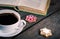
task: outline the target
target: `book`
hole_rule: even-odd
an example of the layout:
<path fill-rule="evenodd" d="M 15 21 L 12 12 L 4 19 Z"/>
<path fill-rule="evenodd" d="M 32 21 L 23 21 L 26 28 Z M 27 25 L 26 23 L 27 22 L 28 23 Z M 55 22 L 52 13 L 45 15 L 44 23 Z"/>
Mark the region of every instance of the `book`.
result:
<path fill-rule="evenodd" d="M 35 14 L 46 15 L 49 7 L 50 1 L 51 0 L 20 0 L 20 6 L 17 8 L 22 11 L 30 12 Z"/>
<path fill-rule="evenodd" d="M 0 6 L 3 5 L 10 5 L 17 6 L 19 10 L 23 11 L 30 12 L 35 14 L 46 15 L 49 7 L 50 1 L 51 0 L 0 0 Z"/>

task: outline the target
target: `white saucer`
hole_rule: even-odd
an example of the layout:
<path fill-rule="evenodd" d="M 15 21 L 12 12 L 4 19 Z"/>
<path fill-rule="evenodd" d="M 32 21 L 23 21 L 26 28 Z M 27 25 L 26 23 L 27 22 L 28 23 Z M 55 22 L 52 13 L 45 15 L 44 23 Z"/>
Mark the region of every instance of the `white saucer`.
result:
<path fill-rule="evenodd" d="M 21 26 L 17 29 L 16 30 L 14 33 L 5 33 L 1 31 L 0 32 L 0 37 L 10 37 L 14 36 L 18 34 L 22 31 L 24 27 L 20 25 L 18 26 Z"/>

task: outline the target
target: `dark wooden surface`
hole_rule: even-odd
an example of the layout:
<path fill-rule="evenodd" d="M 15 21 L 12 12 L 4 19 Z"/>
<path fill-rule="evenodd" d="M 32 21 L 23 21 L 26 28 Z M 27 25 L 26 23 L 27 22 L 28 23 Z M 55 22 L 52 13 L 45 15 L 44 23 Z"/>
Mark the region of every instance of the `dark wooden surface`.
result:
<path fill-rule="evenodd" d="M 0 37 L 0 39 L 60 39 L 60 30 L 59 32 L 60 28 L 60 1 L 58 0 L 51 0 L 51 3 L 48 11 L 47 16 L 37 15 L 33 14 L 33 15 L 37 16 L 38 19 L 37 22 L 33 23 L 28 23 L 27 21 L 27 24 L 24 28 L 22 32 L 17 35 L 16 36 L 7 38 L 8 37 L 4 38 L 6 37 Z M 51 37 L 46 38 L 44 37 L 39 34 L 39 29 L 43 28 L 46 27 L 52 30 L 53 34 Z M 16 11 L 20 13 L 22 19 L 25 19 L 26 15 L 27 15 L 31 14 L 31 13 L 19 11 Z M 2 8 L 5 9 L 12 9 L 15 10 L 13 8 L 1 7 L 0 6 L 1 10 Z"/>

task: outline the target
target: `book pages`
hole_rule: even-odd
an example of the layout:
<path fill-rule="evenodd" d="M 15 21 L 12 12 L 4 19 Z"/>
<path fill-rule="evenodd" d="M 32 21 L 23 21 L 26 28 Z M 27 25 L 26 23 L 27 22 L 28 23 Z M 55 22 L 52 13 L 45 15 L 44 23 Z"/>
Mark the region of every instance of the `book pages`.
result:
<path fill-rule="evenodd" d="M 20 6 L 25 6 L 36 9 L 44 11 L 46 7 L 47 0 L 20 0 Z"/>
<path fill-rule="evenodd" d="M 47 0 L 0 0 L 0 4 L 5 4 L 10 5 L 21 6 L 25 6 L 36 9 L 44 11 L 46 7 Z M 42 2 L 43 2 L 43 3 L 42 4 Z"/>
<path fill-rule="evenodd" d="M 9 5 L 17 6 L 19 10 L 29 12 L 37 14 L 46 15 L 48 8 L 49 8 L 50 0 L 0 0 L 0 6 L 5 5 L 6 5 L 10 6 Z M 2 4 L 3 5 L 1 5 L 1 4 Z M 14 8 L 15 8 L 15 7 L 14 6 Z"/>
<path fill-rule="evenodd" d="M 20 2 L 20 0 L 0 0 L 0 4 L 7 5 L 8 5 L 20 6 L 19 4 Z"/>

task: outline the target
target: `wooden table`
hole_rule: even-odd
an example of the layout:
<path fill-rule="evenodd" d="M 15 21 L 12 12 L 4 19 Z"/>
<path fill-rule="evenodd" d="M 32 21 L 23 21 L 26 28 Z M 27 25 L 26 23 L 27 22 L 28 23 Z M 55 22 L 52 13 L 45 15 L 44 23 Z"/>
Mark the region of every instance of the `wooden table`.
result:
<path fill-rule="evenodd" d="M 0 39 L 60 39 L 60 30 L 59 32 L 60 28 L 60 4 L 59 6 L 60 2 L 59 4 L 60 1 L 56 0 L 53 0 L 53 2 L 52 0 L 48 11 L 47 16 L 38 15 L 34 14 L 33 15 L 37 16 L 38 18 L 37 22 L 33 23 L 28 23 L 27 21 L 27 24 L 23 30 L 22 32 L 17 35 L 13 37 L 5 37 L 7 38 L 3 37 L 0 37 Z M 51 37 L 46 38 L 40 35 L 39 33 L 39 29 L 43 28 L 46 27 L 52 30 L 53 34 Z M 27 15 L 31 14 L 31 13 L 19 11 L 16 11 L 20 13 L 22 19 L 25 19 L 26 15 Z M 12 9 L 15 10 L 13 8 L 7 7 L 0 7 L 2 9 Z M 24 13 L 25 13 L 25 14 L 24 15 Z"/>

